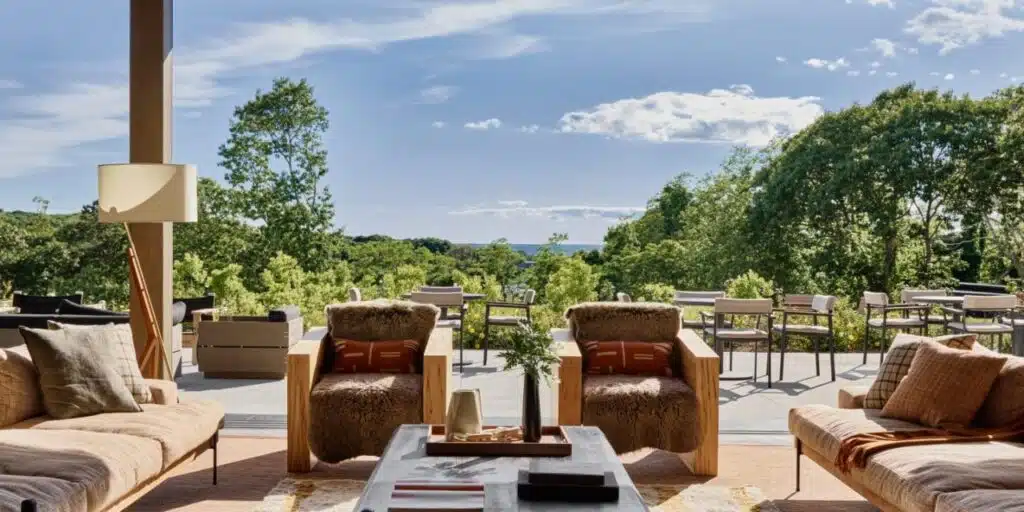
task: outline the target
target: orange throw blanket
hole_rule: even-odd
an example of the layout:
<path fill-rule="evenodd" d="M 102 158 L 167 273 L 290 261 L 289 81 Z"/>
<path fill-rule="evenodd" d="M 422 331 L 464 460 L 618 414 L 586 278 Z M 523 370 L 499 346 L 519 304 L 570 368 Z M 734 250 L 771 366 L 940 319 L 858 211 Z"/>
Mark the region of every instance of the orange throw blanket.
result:
<path fill-rule="evenodd" d="M 908 446 L 957 443 L 1024 440 L 1024 417 L 1020 420 L 1007 426 L 992 428 L 976 428 L 956 426 L 946 426 L 942 428 L 907 431 L 885 432 L 857 434 L 843 440 L 835 462 L 838 469 L 844 474 L 849 474 L 854 468 L 861 469 L 865 467 L 870 456 L 886 450 Z"/>

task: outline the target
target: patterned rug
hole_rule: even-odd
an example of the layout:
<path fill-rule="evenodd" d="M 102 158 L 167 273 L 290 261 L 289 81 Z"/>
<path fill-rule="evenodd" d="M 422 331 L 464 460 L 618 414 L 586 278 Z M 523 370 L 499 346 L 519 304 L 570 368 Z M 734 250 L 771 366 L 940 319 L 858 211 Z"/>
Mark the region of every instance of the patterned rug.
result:
<path fill-rule="evenodd" d="M 751 486 L 729 487 L 706 485 L 639 485 L 638 490 L 652 512 L 779 512 L 776 506 L 766 500 L 759 489 Z M 298 479 L 287 477 L 279 482 L 269 493 L 255 512 L 349 512 L 353 510 L 365 484 L 364 481 L 332 479 Z"/>

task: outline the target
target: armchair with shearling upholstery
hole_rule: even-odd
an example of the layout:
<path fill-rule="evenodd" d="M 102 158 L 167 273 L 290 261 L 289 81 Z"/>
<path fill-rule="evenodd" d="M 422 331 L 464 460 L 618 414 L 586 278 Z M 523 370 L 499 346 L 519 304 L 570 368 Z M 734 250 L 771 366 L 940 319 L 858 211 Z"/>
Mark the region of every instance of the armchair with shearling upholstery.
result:
<path fill-rule="evenodd" d="M 695 475 L 716 476 L 718 464 L 719 357 L 692 330 L 681 330 L 680 309 L 666 304 L 603 302 L 579 304 L 566 311 L 569 329 L 556 329 L 553 333 L 561 363 L 556 387 L 556 416 L 560 425 L 586 425 L 599 427 L 617 453 L 624 453 L 647 447 L 651 447 L 679 453 Z M 608 375 L 587 375 L 583 348 L 578 344 L 589 341 L 673 342 L 672 376 Z"/>
<path fill-rule="evenodd" d="M 306 340 L 293 345 L 288 354 L 287 369 L 287 466 L 289 472 L 308 472 L 312 466 L 311 453 L 320 460 L 332 463 L 362 455 L 381 455 L 396 428 L 402 424 L 421 423 L 443 424 L 450 392 L 452 341 L 452 329 L 435 327 L 439 312 L 436 306 L 400 301 L 363 301 L 327 306 L 328 331 L 323 340 Z M 421 372 L 408 374 L 378 373 L 333 373 L 334 339 L 363 341 L 420 340 L 423 344 Z"/>

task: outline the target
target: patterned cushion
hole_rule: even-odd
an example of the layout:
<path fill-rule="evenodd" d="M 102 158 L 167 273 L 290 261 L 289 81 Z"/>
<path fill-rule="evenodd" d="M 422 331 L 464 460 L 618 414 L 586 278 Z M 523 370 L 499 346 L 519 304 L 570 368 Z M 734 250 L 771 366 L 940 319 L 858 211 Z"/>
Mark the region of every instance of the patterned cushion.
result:
<path fill-rule="evenodd" d="M 379 341 L 372 341 L 334 340 L 335 353 L 333 371 L 341 373 L 416 373 L 416 362 L 420 357 L 422 349 L 421 343 L 415 340 Z"/>
<path fill-rule="evenodd" d="M 890 349 L 886 355 L 875 379 L 863 400 L 863 407 L 869 409 L 882 409 L 889 398 L 893 393 L 899 383 L 907 374 L 918 348 L 922 342 L 929 340 L 953 348 L 964 350 L 969 350 L 975 345 L 976 335 L 968 334 L 960 334 L 931 338 L 906 334 L 896 336 Z"/>
<path fill-rule="evenodd" d="M 622 341 L 589 341 L 580 343 L 586 352 L 586 373 L 591 375 L 606 374 L 640 375 L 657 376 L 672 376 L 673 372 L 670 364 L 673 344 L 664 342 Z"/>
<path fill-rule="evenodd" d="M 41 392 L 38 380 L 38 374 L 32 362 L 27 358 L 15 352 L 0 349 L 0 428 L 5 427 L 44 413 Z"/>
<path fill-rule="evenodd" d="M 54 330 L 34 329 L 22 327 L 20 331 L 40 376 L 39 380 L 46 412 L 54 418 L 61 419 L 107 412 L 141 412 L 141 408 L 135 400 L 115 367 L 120 356 L 104 334 L 97 330 L 89 329 L 66 329 Z"/>
<path fill-rule="evenodd" d="M 1007 361 L 1000 372 L 991 389 L 975 420 L 978 425 L 985 427 L 997 427 L 1010 424 L 1024 417 L 1024 357 L 1008 357 Z"/>
<path fill-rule="evenodd" d="M 51 321 L 48 326 L 55 329 L 88 330 L 96 330 L 113 348 L 116 356 L 115 369 L 128 388 L 136 402 L 140 404 L 153 402 L 152 394 L 149 385 L 145 382 L 140 370 L 130 324 L 113 324 L 89 326 L 65 324 Z"/>
<path fill-rule="evenodd" d="M 1004 356 L 949 348 L 933 341 L 920 344 L 906 377 L 902 380 L 882 410 L 883 416 L 917 422 L 929 426 L 957 425 L 964 426 L 970 424 L 982 404 L 1006 360 Z"/>

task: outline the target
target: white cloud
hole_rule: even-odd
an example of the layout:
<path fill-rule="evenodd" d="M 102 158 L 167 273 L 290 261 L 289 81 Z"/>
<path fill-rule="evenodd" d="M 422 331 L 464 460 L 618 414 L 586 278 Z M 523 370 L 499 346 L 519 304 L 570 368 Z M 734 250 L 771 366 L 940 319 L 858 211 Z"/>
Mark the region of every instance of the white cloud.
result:
<path fill-rule="evenodd" d="M 488 36 L 485 42 L 474 47 L 469 56 L 474 59 L 505 59 L 545 51 L 549 49 L 541 37 L 529 35 L 500 33 Z"/>
<path fill-rule="evenodd" d="M 874 61 L 870 63 L 870 67 L 872 68 L 876 68 L 876 69 L 882 66 L 882 64 L 881 63 L 877 61 Z"/>
<path fill-rule="evenodd" d="M 0 90 L 7 89 L 19 89 L 24 87 L 20 82 L 14 80 L 0 79 Z"/>
<path fill-rule="evenodd" d="M 953 80 L 955 77 L 955 75 L 951 73 L 947 73 L 944 77 L 944 80 L 948 80 L 946 81 Z"/>
<path fill-rule="evenodd" d="M 605 18 L 617 20 L 627 16 L 664 23 L 666 19 L 674 21 L 703 21 L 713 3 L 703 0 L 694 0 L 681 7 L 677 1 L 653 0 L 519 0 L 512 1 L 465 0 L 457 2 L 404 2 L 402 6 L 377 9 L 373 18 L 361 19 L 346 18 L 325 21 L 296 18 L 266 22 L 236 24 L 226 33 L 193 46 L 176 48 L 175 69 L 175 106 L 192 110 L 205 107 L 233 92 L 222 81 L 254 70 L 291 63 L 316 54 L 334 50 L 379 50 L 395 43 L 455 36 L 475 36 L 494 41 L 494 33 L 503 34 L 506 43 L 519 41 L 518 48 L 532 47 L 537 41 L 526 44 L 531 36 L 510 35 L 509 26 L 520 20 L 542 16 L 587 19 Z M 0 178 L 77 163 L 89 145 L 123 138 L 128 132 L 128 91 L 125 75 L 116 81 L 101 83 L 71 82 L 62 88 L 11 97 L 10 109 L 16 116 L 0 120 Z M 515 55 L 516 43 L 490 55 L 495 58 Z M 127 73 L 127 63 L 116 63 Z"/>
<path fill-rule="evenodd" d="M 1007 73 L 1004 72 L 999 75 L 1000 78 L 1007 78 L 1009 77 L 1008 73 Z"/>
<path fill-rule="evenodd" d="M 465 128 L 473 130 L 483 131 L 500 128 L 502 126 L 502 122 L 496 118 L 491 118 L 486 120 L 474 122 L 467 122 L 464 126 Z"/>
<path fill-rule="evenodd" d="M 446 127 L 446 123 L 442 121 L 434 121 L 431 126 L 438 129 Z"/>
<path fill-rule="evenodd" d="M 539 125 L 533 124 L 520 127 L 520 131 L 524 133 L 532 134 L 537 133 L 540 129 Z"/>
<path fill-rule="evenodd" d="M 973 75 L 980 75 L 981 73 L 982 72 L 978 69 L 972 69 L 968 72 Z"/>
<path fill-rule="evenodd" d="M 846 72 L 847 76 L 856 77 L 860 75 L 861 73 L 860 71 L 856 70 L 851 70 Z"/>
<path fill-rule="evenodd" d="M 870 5 L 875 6 L 884 5 L 890 8 L 895 8 L 894 4 L 892 0 L 866 0 Z"/>
<path fill-rule="evenodd" d="M 565 113 L 558 126 L 562 132 L 606 135 L 614 138 L 643 140 L 653 142 L 710 142 L 763 146 L 778 136 L 793 133 L 807 126 L 824 112 L 818 97 L 757 97 L 749 85 L 737 85 L 727 89 L 714 89 L 705 94 L 672 92 L 660 92 L 641 98 L 631 98 L 598 105 L 587 110 Z"/>
<path fill-rule="evenodd" d="M 940 73 L 938 72 L 934 72 L 934 71 L 929 73 L 929 76 L 933 76 L 935 77 L 940 76 Z"/>
<path fill-rule="evenodd" d="M 438 85 L 422 89 L 419 93 L 419 102 L 426 104 L 438 104 L 447 102 L 450 99 L 458 92 L 458 87 L 443 85 Z"/>
<path fill-rule="evenodd" d="M 886 76 L 889 77 L 895 77 L 899 75 L 899 73 L 890 71 L 891 72 L 886 72 Z"/>
<path fill-rule="evenodd" d="M 820 69 L 824 68 L 830 71 L 834 71 L 843 68 L 849 67 L 849 62 L 844 58 L 841 57 L 835 60 L 831 60 L 816 58 L 811 58 L 805 61 L 805 65 L 816 69 Z"/>
<path fill-rule="evenodd" d="M 908 54 L 915 55 L 919 54 L 919 49 L 915 47 L 909 47 L 905 50 Z"/>
<path fill-rule="evenodd" d="M 873 69 L 868 72 L 869 77 L 870 76 L 874 76 L 877 74 L 877 70 L 875 69 Z"/>
<path fill-rule="evenodd" d="M 871 41 L 871 48 L 880 53 L 883 57 L 890 58 L 895 57 L 898 44 L 890 40 L 882 38 L 876 38 Z"/>
<path fill-rule="evenodd" d="M 571 218 L 596 218 L 617 219 L 636 215 L 644 212 L 646 208 L 642 206 L 606 206 L 584 205 L 556 206 L 530 206 L 524 201 L 501 201 L 498 207 L 487 207 L 473 206 L 449 212 L 449 215 L 482 215 L 506 218 L 519 217 L 534 217 L 555 220 L 565 220 Z"/>
<path fill-rule="evenodd" d="M 787 63 L 788 61 L 788 59 L 786 57 L 778 56 L 774 59 L 779 63 Z"/>
<path fill-rule="evenodd" d="M 976 44 L 985 39 L 1001 37 L 1007 33 L 1024 31 L 1024 19 L 1011 15 L 1010 10 L 1017 7 L 1017 0 L 931 0 L 932 5 L 926 8 L 906 23 L 905 32 L 916 37 L 919 43 L 930 45 L 940 45 L 939 54 L 944 55 L 956 49 Z"/>

